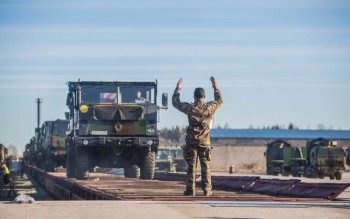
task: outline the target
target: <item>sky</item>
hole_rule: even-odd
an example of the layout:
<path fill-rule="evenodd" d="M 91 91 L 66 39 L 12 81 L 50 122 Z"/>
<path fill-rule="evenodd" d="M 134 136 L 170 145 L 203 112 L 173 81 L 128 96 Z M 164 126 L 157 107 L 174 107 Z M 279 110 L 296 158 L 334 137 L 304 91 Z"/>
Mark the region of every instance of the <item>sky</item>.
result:
<path fill-rule="evenodd" d="M 207 100 L 213 100 L 213 93 L 209 77 L 214 76 L 223 94 L 224 103 L 214 116 L 214 126 L 227 124 L 231 128 L 261 127 L 277 124 L 287 126 L 290 122 L 303 129 L 315 129 L 320 123 L 328 128 L 350 130 L 350 0 L 295 0 L 291 1 L 269 0 L 264 1 L 256 0 L 184 0 L 172 1 L 168 0 L 130 1 L 102 0 L 97 1 L 43 0 L 1 0 L 0 8 L 0 142 L 6 146 L 15 145 L 20 152 L 33 136 L 37 121 L 36 112 L 36 98 L 42 98 L 41 121 L 63 119 L 66 110 L 67 81 L 89 80 L 106 81 L 158 81 L 160 93 L 166 92 L 171 97 L 178 79 L 183 78 L 181 101 L 193 102 L 193 90 L 197 87 L 203 87 L 206 91 Z M 160 111 L 159 127 L 187 126 L 187 117 L 173 108 L 169 99 L 169 109 Z"/>

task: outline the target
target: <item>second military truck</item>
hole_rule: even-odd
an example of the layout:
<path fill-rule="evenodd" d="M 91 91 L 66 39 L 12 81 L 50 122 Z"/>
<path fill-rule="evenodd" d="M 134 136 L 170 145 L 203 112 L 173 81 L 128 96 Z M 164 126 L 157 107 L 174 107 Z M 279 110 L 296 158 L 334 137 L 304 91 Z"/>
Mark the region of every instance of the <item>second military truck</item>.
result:
<path fill-rule="evenodd" d="M 87 179 L 89 171 L 93 171 L 94 167 L 109 168 L 124 168 L 125 177 L 147 179 L 153 179 L 155 166 L 154 159 L 159 143 L 159 138 L 157 135 L 157 122 L 159 109 L 163 108 L 167 109 L 167 94 L 162 94 L 162 106 L 157 106 L 157 83 L 153 82 L 110 82 L 81 81 L 77 82 L 68 82 L 68 86 L 69 90 L 67 98 L 67 104 L 70 113 L 66 113 L 70 121 L 69 130 L 67 131 L 66 148 L 67 160 L 67 177 L 74 177 L 78 179 Z"/>

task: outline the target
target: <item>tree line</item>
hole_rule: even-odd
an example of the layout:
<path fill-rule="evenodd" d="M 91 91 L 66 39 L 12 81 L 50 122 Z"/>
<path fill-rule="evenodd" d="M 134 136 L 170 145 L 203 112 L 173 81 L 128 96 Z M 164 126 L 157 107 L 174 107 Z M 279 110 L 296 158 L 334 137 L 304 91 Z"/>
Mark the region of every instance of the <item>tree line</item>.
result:
<path fill-rule="evenodd" d="M 168 143 L 177 143 L 182 134 L 186 132 L 186 127 L 182 127 L 176 126 L 175 127 L 167 128 L 163 128 L 159 130 L 160 136 L 162 140 L 167 142 Z M 260 129 L 271 130 L 269 129 L 278 130 L 286 129 L 291 130 L 296 130 L 300 129 L 298 126 L 293 123 L 290 123 L 286 126 L 277 124 L 264 126 L 260 127 L 259 126 L 255 127 L 252 125 L 249 126 L 248 129 Z M 331 130 L 334 128 L 332 127 L 328 127 L 328 128 L 324 125 L 319 123 L 316 127 L 317 130 Z M 219 124 L 213 128 L 220 129 L 230 129 L 230 128 L 227 122 L 226 124 L 222 125 Z"/>

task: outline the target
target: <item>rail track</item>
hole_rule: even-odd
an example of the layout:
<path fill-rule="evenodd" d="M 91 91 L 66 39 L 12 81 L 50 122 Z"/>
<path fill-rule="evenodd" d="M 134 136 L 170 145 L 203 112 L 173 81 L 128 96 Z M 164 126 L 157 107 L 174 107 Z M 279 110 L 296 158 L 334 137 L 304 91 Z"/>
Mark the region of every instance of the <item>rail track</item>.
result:
<path fill-rule="evenodd" d="M 27 166 L 27 173 L 39 183 L 46 191 L 59 200 L 113 200 L 136 201 L 222 201 L 228 203 L 231 201 L 252 201 L 297 202 L 310 202 L 317 203 L 331 200 L 335 200 L 337 196 L 350 186 L 350 183 L 304 183 L 296 179 L 283 180 L 277 179 L 261 179 L 260 177 L 236 176 L 213 176 L 212 179 L 214 196 L 205 197 L 199 188 L 196 192 L 196 196 L 183 196 L 183 191 L 185 187 L 185 175 L 177 173 L 156 173 L 156 180 L 145 180 L 125 178 L 122 176 L 104 173 L 91 173 L 88 180 L 78 180 L 66 178 L 65 172 L 45 172 L 33 166 Z"/>

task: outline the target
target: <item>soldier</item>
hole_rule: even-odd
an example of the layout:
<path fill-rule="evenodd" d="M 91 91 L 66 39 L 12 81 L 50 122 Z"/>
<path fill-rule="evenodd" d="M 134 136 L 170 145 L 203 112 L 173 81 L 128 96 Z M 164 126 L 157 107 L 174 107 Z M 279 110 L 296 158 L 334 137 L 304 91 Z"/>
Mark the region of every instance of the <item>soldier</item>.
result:
<path fill-rule="evenodd" d="M 6 163 L 2 161 L 0 164 L 1 169 L 2 167 L 2 171 L 3 181 L 4 185 L 6 185 L 10 183 L 10 172 L 7 166 L 6 167 Z"/>
<path fill-rule="evenodd" d="M 135 103 L 145 103 L 146 99 L 143 97 L 142 96 L 142 95 L 141 91 L 137 90 L 135 94 Z"/>
<path fill-rule="evenodd" d="M 195 179 L 198 156 L 200 161 L 201 169 L 202 187 L 205 196 L 211 196 L 212 192 L 210 168 L 211 149 L 210 144 L 210 123 L 213 115 L 217 108 L 221 106 L 223 102 L 221 93 L 216 84 L 214 77 L 210 78 L 213 87 L 215 100 L 207 103 L 205 101 L 205 92 L 203 88 L 196 88 L 194 92 L 194 103 L 180 102 L 180 92 L 182 84 L 182 79 L 178 80 L 177 86 L 172 97 L 172 103 L 174 107 L 188 116 L 189 125 L 187 129 L 186 144 L 184 147 L 184 157 L 188 164 L 186 186 L 186 190 L 184 191 L 184 195 L 189 196 L 195 196 Z"/>

